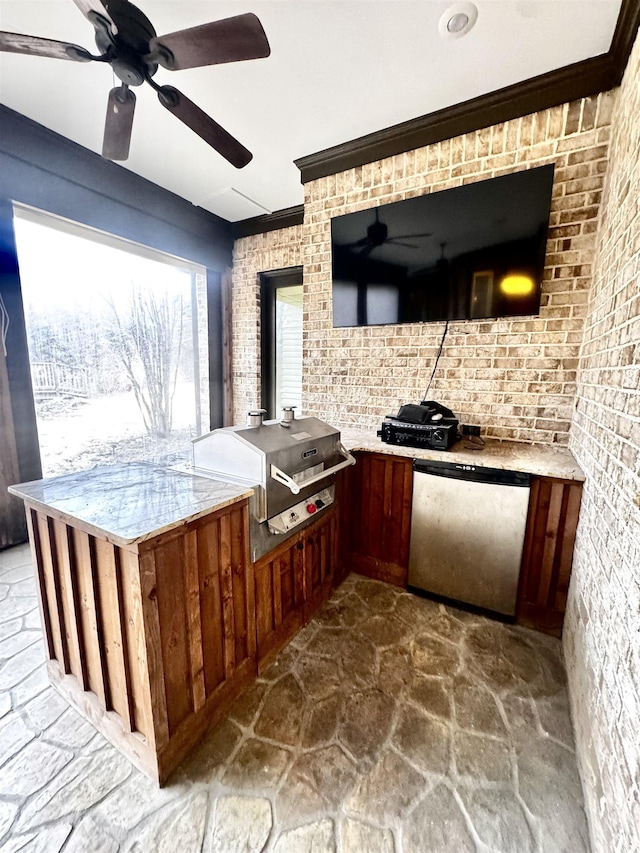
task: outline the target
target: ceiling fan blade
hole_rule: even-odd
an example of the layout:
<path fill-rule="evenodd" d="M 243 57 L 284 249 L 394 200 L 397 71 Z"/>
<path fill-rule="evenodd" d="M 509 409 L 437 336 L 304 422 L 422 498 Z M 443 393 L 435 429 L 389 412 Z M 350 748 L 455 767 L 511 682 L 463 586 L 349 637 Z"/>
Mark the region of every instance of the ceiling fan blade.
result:
<path fill-rule="evenodd" d="M 4 32 L 0 32 L 0 52 L 23 54 L 83 62 L 91 61 L 92 57 L 89 52 L 80 46 L 69 43 L 33 36 Z"/>
<path fill-rule="evenodd" d="M 118 32 L 118 29 L 101 0 L 72 0 L 75 4 L 85 16 L 90 21 L 94 27 L 100 28 L 104 28 L 109 31 L 114 35 Z"/>
<path fill-rule="evenodd" d="M 150 39 L 150 57 L 168 70 L 179 70 L 266 57 L 270 55 L 270 47 L 265 33 L 259 20 L 255 14 L 247 13 Z"/>
<path fill-rule="evenodd" d="M 397 238 L 390 238 L 385 241 L 385 244 L 389 245 L 389 244 L 417 249 L 418 245 L 413 243 L 409 243 L 404 241 Z"/>
<path fill-rule="evenodd" d="M 421 233 L 403 234 L 394 236 L 394 237 L 390 239 L 396 240 L 401 239 L 405 239 L 424 238 L 432 236 L 432 232 L 425 232 Z"/>
<path fill-rule="evenodd" d="M 242 168 L 250 162 L 253 155 L 239 142 L 194 103 L 172 86 L 162 86 L 157 89 L 159 99 L 161 104 L 180 119 L 185 124 L 233 165 L 237 168 Z"/>
<path fill-rule="evenodd" d="M 135 94 L 124 85 L 111 90 L 109 94 L 103 142 L 102 156 L 106 159 L 121 161 L 128 159 L 136 100 Z"/>
<path fill-rule="evenodd" d="M 364 237 L 356 241 L 345 245 L 345 248 L 357 248 L 368 245 L 369 241 L 370 242 L 368 237 Z"/>
<path fill-rule="evenodd" d="M 359 252 L 360 257 L 366 257 L 370 255 L 375 248 L 377 248 L 374 244 L 370 243 L 364 247 L 360 253 Z"/>

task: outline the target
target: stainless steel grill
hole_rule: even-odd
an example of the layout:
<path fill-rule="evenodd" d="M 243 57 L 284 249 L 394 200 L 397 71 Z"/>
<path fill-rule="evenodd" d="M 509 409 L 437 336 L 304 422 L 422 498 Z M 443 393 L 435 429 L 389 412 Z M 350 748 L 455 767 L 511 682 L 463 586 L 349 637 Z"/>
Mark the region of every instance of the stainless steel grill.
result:
<path fill-rule="evenodd" d="M 295 529 L 332 504 L 334 499 L 334 474 L 356 461 L 342 445 L 339 431 L 315 417 L 293 418 L 293 407 L 286 407 L 281 420 L 262 421 L 262 410 L 249 412 L 249 425 L 220 428 L 193 440 L 193 472 L 249 484 L 256 490 L 252 503 L 252 547 L 254 560 L 274 547 Z"/>

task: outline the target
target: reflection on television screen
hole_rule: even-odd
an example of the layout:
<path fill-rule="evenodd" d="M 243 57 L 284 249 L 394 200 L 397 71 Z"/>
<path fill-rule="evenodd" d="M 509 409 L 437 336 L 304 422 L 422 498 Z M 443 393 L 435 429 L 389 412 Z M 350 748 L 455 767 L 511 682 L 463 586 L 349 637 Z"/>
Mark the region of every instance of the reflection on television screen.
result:
<path fill-rule="evenodd" d="M 333 327 L 530 315 L 538 314 L 555 166 L 549 165 L 332 218 Z"/>

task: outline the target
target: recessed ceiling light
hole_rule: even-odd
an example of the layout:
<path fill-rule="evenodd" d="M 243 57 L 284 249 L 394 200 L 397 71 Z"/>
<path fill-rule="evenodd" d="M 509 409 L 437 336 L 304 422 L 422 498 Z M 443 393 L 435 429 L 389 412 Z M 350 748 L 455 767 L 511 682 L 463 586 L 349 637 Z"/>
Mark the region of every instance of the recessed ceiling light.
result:
<path fill-rule="evenodd" d="M 472 2 L 458 2 L 449 7 L 440 18 L 439 23 L 439 31 L 441 36 L 445 38 L 458 38 L 467 34 L 473 27 L 477 21 L 478 13 L 477 7 Z"/>

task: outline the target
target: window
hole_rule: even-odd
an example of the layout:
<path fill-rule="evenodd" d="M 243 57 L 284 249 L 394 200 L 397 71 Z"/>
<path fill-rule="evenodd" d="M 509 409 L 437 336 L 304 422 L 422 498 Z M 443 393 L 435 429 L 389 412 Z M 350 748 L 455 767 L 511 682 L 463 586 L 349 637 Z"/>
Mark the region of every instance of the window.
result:
<path fill-rule="evenodd" d="M 261 274 L 261 299 L 262 333 L 261 339 L 262 379 L 261 385 L 262 405 L 267 411 L 267 417 L 278 417 L 284 405 L 295 405 L 300 415 L 302 404 L 303 318 L 302 303 L 303 299 L 302 268 L 296 267 Z"/>
<path fill-rule="evenodd" d="M 14 221 L 43 472 L 45 477 L 102 464 L 112 464 L 135 460 L 169 464 L 190 459 L 191 439 L 208 428 L 209 390 L 206 269 L 130 242 L 37 211 L 16 207 Z"/>

